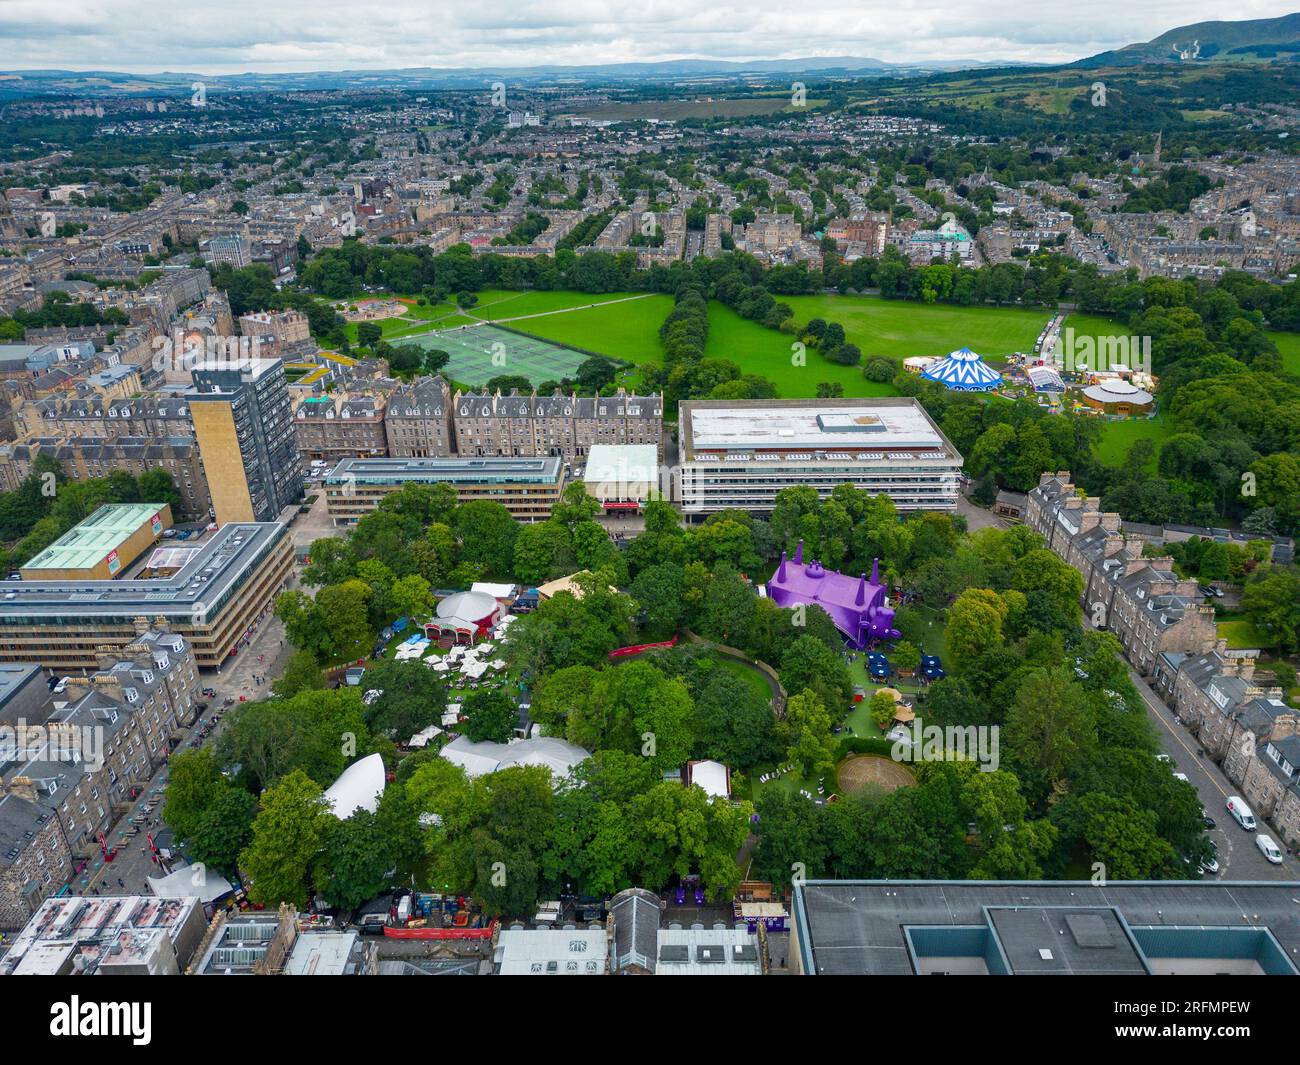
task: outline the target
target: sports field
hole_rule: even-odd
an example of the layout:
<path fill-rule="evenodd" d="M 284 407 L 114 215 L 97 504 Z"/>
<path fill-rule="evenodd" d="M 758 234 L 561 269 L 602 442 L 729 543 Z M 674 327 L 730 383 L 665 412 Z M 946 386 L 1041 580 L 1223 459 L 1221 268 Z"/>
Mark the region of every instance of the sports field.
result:
<path fill-rule="evenodd" d="M 544 382 L 573 376 L 588 355 L 544 340 L 523 336 L 489 324 L 475 324 L 435 333 L 422 334 L 408 341 L 428 350 L 433 349 L 446 351 L 452 356 L 442 373 L 456 383 L 479 388 L 494 377 L 509 374 L 524 375 L 534 387 Z"/>
<path fill-rule="evenodd" d="M 543 313 L 543 317 L 528 317 L 511 323 L 515 328 L 565 344 L 569 344 L 633 363 L 661 363 L 663 354 L 658 331 L 674 304 L 671 295 L 651 294 L 631 299 L 614 294 L 593 295 L 565 292 L 527 294 L 556 301 L 562 296 L 571 301 L 567 306 L 538 306 L 538 300 L 495 302 L 484 308 L 475 307 L 471 313 L 496 320 L 508 319 L 523 314 Z"/>

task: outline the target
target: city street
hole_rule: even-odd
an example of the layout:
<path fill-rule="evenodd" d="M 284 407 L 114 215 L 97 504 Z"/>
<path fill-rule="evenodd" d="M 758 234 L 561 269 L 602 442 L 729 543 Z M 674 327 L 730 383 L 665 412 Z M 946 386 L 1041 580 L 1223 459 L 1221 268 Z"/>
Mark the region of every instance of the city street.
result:
<path fill-rule="evenodd" d="M 160 830 L 168 764 L 163 762 L 125 816 L 104 836 L 117 854 L 113 862 L 107 864 L 99 854 L 73 883 L 73 892 L 79 894 L 148 894 L 147 878 L 161 875 L 148 850 L 147 832 Z M 200 686 L 214 688 L 217 696 L 205 700 L 209 705 L 190 729 L 185 730 L 177 751 L 193 749 L 192 741 L 198 728 L 218 710 L 227 697 L 234 699 L 227 712 L 237 706 L 241 696 L 250 701 L 268 695 L 271 682 L 281 673 L 292 649 L 284 640 L 283 626 L 273 615 L 267 614 L 247 646 L 216 673 L 200 673 Z M 133 816 L 141 819 L 139 833 L 131 838 L 126 835 Z M 147 805 L 153 799 L 158 799 L 151 811 Z M 202 742 L 211 743 L 215 732 Z"/>
<path fill-rule="evenodd" d="M 1256 835 L 1240 828 L 1225 808 L 1227 797 L 1240 792 L 1207 756 L 1198 755 L 1198 743 L 1174 718 L 1173 711 L 1166 707 L 1139 675 L 1130 670 L 1130 676 L 1157 728 L 1162 746 L 1174 763 L 1172 769 L 1185 774 L 1196 789 L 1207 814 L 1216 821 L 1218 827 L 1208 834 L 1218 848 L 1220 871 L 1213 879 L 1249 880 L 1300 880 L 1300 865 L 1293 854 L 1287 853 L 1282 864 L 1274 865 L 1267 861 L 1256 845 Z M 1278 838 L 1261 822 L 1260 831 Z"/>

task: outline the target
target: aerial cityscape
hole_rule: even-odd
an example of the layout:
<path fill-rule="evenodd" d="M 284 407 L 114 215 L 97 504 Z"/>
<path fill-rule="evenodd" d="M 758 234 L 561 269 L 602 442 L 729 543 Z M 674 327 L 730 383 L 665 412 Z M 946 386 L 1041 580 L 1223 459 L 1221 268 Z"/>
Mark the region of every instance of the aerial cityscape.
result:
<path fill-rule="evenodd" d="M 751 24 L 685 7 L 557 15 L 536 4 L 447 12 L 439 37 L 393 13 L 289 2 L 179 12 L 110 0 L 100 12 L 57 1 L 6 6 L 0 92 L 0 975 L 1300 975 L 1300 15 L 1272 5 L 1063 5 L 1052 30 L 1009 6 L 815 4 L 802 13 L 754 0 Z M 40 1023 L 56 1035 L 152 1037 L 75 1000 Z M 1215 1019 L 1203 1039 L 1251 1036 Z"/>

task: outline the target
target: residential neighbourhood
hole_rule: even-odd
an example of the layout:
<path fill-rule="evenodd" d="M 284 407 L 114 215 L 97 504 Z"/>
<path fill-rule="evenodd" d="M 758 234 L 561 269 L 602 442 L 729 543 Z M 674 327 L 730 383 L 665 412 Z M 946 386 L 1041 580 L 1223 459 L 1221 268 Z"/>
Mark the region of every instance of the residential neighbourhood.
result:
<path fill-rule="evenodd" d="M 198 12 L 186 51 L 147 0 L 128 32 L 84 17 L 56 48 L 15 25 L 12 64 L 0 77 L 0 976 L 527 976 L 1300 975 L 1300 162 L 1299 14 L 1139 11 L 1073 39 L 1057 11 L 1036 31 L 991 8 L 982 27 L 941 3 L 933 26 L 912 10 L 792 14 L 774 9 L 721 30 L 684 13 L 618 10 L 623 30 L 564 24 L 557 13 L 446 12 L 439 42 L 414 18 L 376 47 L 384 13 L 231 10 L 229 28 Z M 1268 1030 L 1254 991 L 1151 995 L 1111 981 L 1078 997 L 1079 1039 L 1250 1039 Z M 139 1012 L 112 1013 L 53 1000 L 50 1034 L 154 1039 Z M 304 1029 L 367 1014 L 364 989 L 313 996 Z M 179 1016 L 158 997 L 158 1046 L 188 1046 Z M 1024 1015 L 1055 1017 L 1060 1006 L 1031 983 Z"/>

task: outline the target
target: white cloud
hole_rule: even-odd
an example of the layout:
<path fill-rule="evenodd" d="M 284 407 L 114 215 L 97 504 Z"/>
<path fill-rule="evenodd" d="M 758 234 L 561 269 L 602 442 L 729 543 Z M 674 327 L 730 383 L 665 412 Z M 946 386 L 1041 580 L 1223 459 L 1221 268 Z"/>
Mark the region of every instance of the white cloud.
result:
<path fill-rule="evenodd" d="M 221 73 L 383 68 L 563 65 L 701 57 L 741 59 L 837 55 L 872 56 L 891 61 L 954 59 L 1066 61 L 1158 35 L 1176 26 L 1223 16 L 1222 6 L 1198 0 L 1150 0 L 1142 5 L 1086 0 L 1029 4 L 1004 0 L 959 4 L 946 0 L 817 0 L 800 5 L 784 0 L 747 0 L 700 7 L 698 0 L 476 0 L 474 4 L 399 0 L 383 5 L 341 4 L 321 0 L 0 0 L 0 69 L 47 68 Z M 1287 13 L 1294 1 L 1241 0 L 1230 14 L 1237 19 L 1271 17 Z"/>

